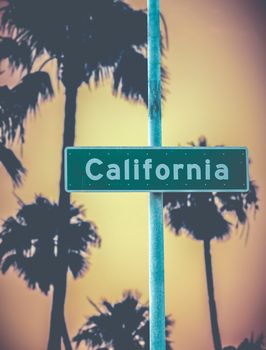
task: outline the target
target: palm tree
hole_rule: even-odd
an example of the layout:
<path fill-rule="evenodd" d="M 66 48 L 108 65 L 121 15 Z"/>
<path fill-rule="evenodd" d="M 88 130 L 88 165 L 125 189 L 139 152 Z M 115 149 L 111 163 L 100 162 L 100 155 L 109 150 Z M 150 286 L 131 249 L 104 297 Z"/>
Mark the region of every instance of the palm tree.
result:
<path fill-rule="evenodd" d="M 211 240 L 214 239 L 222 240 L 231 233 L 233 228 L 242 225 L 248 224 L 248 214 L 252 208 L 255 212 L 258 208 L 257 188 L 254 182 L 250 182 L 250 188 L 248 192 L 244 193 L 168 193 L 164 194 L 164 205 L 166 209 L 166 219 L 167 223 L 177 236 L 183 230 L 187 231 L 190 236 L 197 240 L 203 241 L 205 262 L 206 278 L 208 292 L 210 316 L 213 339 L 215 350 L 222 350 L 222 345 L 218 322 L 217 311 L 215 299 L 211 250 Z M 207 142 L 205 138 L 201 138 L 198 145 L 203 147 L 207 146 Z M 230 217 L 234 217 L 236 223 L 229 222 Z"/>
<path fill-rule="evenodd" d="M 13 140 L 18 134 L 23 140 L 24 132 L 24 123 L 27 115 L 27 111 L 36 109 L 41 99 L 45 100 L 53 96 L 50 76 L 42 71 L 47 63 L 52 60 L 56 61 L 58 73 L 57 78 L 64 84 L 66 97 L 60 182 L 59 206 L 67 211 L 70 204 L 70 194 L 64 191 L 64 151 L 66 147 L 73 146 L 75 140 L 76 108 L 78 90 L 82 83 L 98 86 L 104 79 L 113 78 L 113 93 L 135 101 L 141 101 L 147 104 L 148 99 L 147 84 L 147 15 L 145 11 L 135 10 L 122 1 L 112 0 L 84 0 L 74 5 L 73 1 L 53 0 L 44 1 L 36 0 L 9 0 L 8 4 L 0 9 L 2 14 L 1 27 L 6 36 L 1 39 L 0 46 L 0 59 L 9 59 L 12 70 L 19 69 L 24 77 L 21 84 L 28 82 L 28 87 L 23 89 L 26 98 L 17 103 L 12 91 L 8 91 L 8 97 L 13 101 L 11 110 L 6 109 L 5 120 L 12 120 L 5 125 L 12 126 L 10 130 L 7 126 L 6 135 Z M 62 328 L 52 317 L 50 334 L 54 335 L 47 350 L 59 350 Z M 63 260 L 65 254 L 63 244 L 59 244 L 58 258 Z M 62 318 L 61 324 L 64 324 L 63 302 L 60 311 Z M 61 264 L 62 274 L 66 275 L 67 267 Z M 43 63 L 36 72 L 36 65 L 41 59 Z M 162 78 L 166 78 L 166 71 L 162 68 Z M 61 294 L 65 294 L 63 283 Z M 28 103 L 29 96 L 35 97 Z M 37 83 L 30 84 L 32 80 Z"/>
<path fill-rule="evenodd" d="M 83 341 L 88 348 L 88 349 L 99 350 L 149 350 L 149 309 L 147 305 L 142 305 L 140 302 L 140 296 L 131 292 L 126 292 L 123 296 L 122 300 L 114 304 L 112 304 L 105 299 L 102 303 L 100 308 L 90 300 L 89 301 L 94 307 L 98 313 L 97 315 L 89 317 L 73 340 L 76 344 L 77 348 Z M 174 324 L 170 317 L 166 317 L 166 346 L 167 350 L 171 350 L 170 331 L 170 327 Z"/>
<path fill-rule="evenodd" d="M 224 350 L 265 350 L 264 337 L 263 335 L 260 335 L 255 341 L 253 336 L 249 339 L 246 338 L 239 346 L 238 348 L 231 346 L 224 348 Z"/>
<path fill-rule="evenodd" d="M 89 266 L 87 258 L 90 246 L 99 246 L 100 242 L 96 227 L 93 223 L 84 220 L 84 211 L 82 207 L 71 205 L 68 208 L 67 212 L 58 205 L 41 196 L 37 196 L 33 203 L 26 205 L 20 201 L 20 209 L 15 217 L 9 217 L 3 224 L 3 228 L 0 237 L 0 268 L 2 273 L 6 273 L 10 267 L 14 268 L 20 277 L 25 280 L 29 288 L 34 289 L 38 287 L 46 295 L 53 286 L 53 297 L 52 316 L 56 322 L 61 322 L 59 310 L 65 302 L 65 294 L 61 293 L 66 291 L 66 274 L 62 274 L 60 264 L 64 264 L 76 279 L 85 273 Z M 65 327 L 63 337 L 66 349 L 71 349 L 71 344 Z M 60 244 L 64 245 L 64 258 L 59 260 L 59 256 Z M 65 215 L 64 226 L 62 224 L 63 215 Z M 64 285 L 63 290 L 60 285 Z"/>

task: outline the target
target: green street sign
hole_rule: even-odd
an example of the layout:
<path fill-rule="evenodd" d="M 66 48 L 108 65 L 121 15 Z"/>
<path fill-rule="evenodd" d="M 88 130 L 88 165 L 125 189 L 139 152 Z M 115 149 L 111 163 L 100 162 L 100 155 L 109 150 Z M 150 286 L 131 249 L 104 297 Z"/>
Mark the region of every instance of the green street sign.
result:
<path fill-rule="evenodd" d="M 178 147 L 174 148 L 162 147 L 155 148 L 149 147 L 87 147 L 81 148 L 75 147 L 65 149 L 65 186 L 67 192 L 185 192 L 244 192 L 249 190 L 248 163 L 247 148 L 207 147 Z"/>

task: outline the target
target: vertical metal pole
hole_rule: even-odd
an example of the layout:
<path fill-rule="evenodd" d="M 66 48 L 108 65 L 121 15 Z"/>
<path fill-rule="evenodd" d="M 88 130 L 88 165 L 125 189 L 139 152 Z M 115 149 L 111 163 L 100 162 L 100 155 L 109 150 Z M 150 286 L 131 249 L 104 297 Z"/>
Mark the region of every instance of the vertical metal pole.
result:
<path fill-rule="evenodd" d="M 149 277 L 150 287 L 150 350 L 165 350 L 165 303 L 164 280 L 164 244 L 163 221 L 163 198 L 161 193 L 150 193 L 149 198 L 149 214 L 150 248 L 149 259 L 150 273 Z M 160 49 L 160 0 L 148 0 L 148 87 L 149 109 L 149 145 L 157 147 L 161 146 L 162 142 L 161 112 L 161 80 Z"/>

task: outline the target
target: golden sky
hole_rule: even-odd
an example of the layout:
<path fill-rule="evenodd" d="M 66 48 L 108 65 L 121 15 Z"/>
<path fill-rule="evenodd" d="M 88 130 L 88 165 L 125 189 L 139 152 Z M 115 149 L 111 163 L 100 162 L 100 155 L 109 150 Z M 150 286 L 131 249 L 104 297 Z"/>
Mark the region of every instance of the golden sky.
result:
<path fill-rule="evenodd" d="M 168 24 L 170 40 L 170 45 L 166 60 L 170 75 L 169 92 L 163 111 L 163 145 L 168 146 L 185 145 L 190 141 L 197 141 L 199 136 L 206 135 L 211 145 L 247 146 L 252 159 L 251 174 L 259 186 L 260 210 L 255 218 L 250 217 L 250 232 L 248 244 L 240 237 L 240 232 L 236 232 L 223 243 L 212 242 L 217 305 L 223 344 L 237 344 L 252 333 L 266 332 L 266 301 L 265 252 L 266 246 L 265 223 L 266 170 L 265 155 L 265 52 L 265 7 L 262 0 L 162 0 L 162 10 Z M 87 217 L 96 223 L 103 241 L 101 249 L 94 249 L 91 258 L 91 268 L 84 278 L 77 281 L 69 280 L 66 308 L 66 315 L 72 337 L 84 321 L 84 316 L 92 314 L 95 310 L 87 303 L 87 295 L 97 303 L 104 297 L 114 301 L 120 298 L 124 290 L 133 289 L 141 292 L 143 302 L 148 301 L 148 194 L 90 194 L 73 194 L 73 201 L 86 206 Z M 202 244 L 184 236 L 177 238 L 165 228 L 166 311 L 176 320 L 172 336 L 175 350 L 212 350 Z M 137 106 L 112 96 L 108 81 L 104 86 L 92 92 L 84 85 L 79 92 L 78 101 L 76 146 L 136 146 L 147 145 L 148 137 L 147 110 L 142 106 Z M 27 126 L 26 143 L 23 149 L 23 158 L 28 174 L 23 187 L 15 192 L 26 202 L 32 201 L 35 193 L 41 193 L 53 200 L 57 200 L 64 110 L 64 90 L 61 86 L 54 101 L 42 106 L 36 116 L 29 119 Z M 38 292 L 28 290 L 25 285 L 12 271 L 5 276 L 0 276 L 0 350 L 44 350 L 47 342 L 51 296 L 45 297 Z M 14 214 L 17 207 L 11 183 L 4 170 L 0 168 L 0 219 Z M 145 0 L 131 0 L 135 6 L 145 7 Z"/>

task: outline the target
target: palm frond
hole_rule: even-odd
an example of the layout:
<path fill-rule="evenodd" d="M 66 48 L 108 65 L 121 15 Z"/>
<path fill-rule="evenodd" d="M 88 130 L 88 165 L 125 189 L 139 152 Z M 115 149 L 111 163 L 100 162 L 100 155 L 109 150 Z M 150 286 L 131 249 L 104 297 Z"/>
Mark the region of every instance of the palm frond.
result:
<path fill-rule="evenodd" d="M 6 256 L 15 251 L 22 251 L 30 247 L 30 238 L 27 232 L 22 225 L 19 224 L 15 218 L 11 217 L 5 220 L 2 226 L 2 231 L 0 234 L 1 243 L 0 246 L 0 261 Z"/>
<path fill-rule="evenodd" d="M 30 1 L 26 3 L 24 2 L 11 0 L 4 9 L 0 24 L 0 29 L 5 33 L 12 37 L 15 37 L 19 43 L 26 43 L 30 49 L 34 60 L 45 53 L 45 33 L 46 35 L 46 40 L 49 35 L 52 42 L 56 36 L 56 32 L 53 33 L 53 27 L 49 32 L 49 27 L 52 27 L 51 19 L 51 15 L 49 16 L 48 10 L 49 6 L 44 6 L 44 3 L 37 1 Z M 50 20 L 48 26 L 46 20 L 48 17 Z"/>
<path fill-rule="evenodd" d="M 16 268 L 16 264 L 17 258 L 15 254 L 11 254 L 6 257 L 1 265 L 1 270 L 4 275 L 12 266 L 15 268 Z"/>
<path fill-rule="evenodd" d="M 147 15 L 146 11 L 140 10 L 135 10 L 128 5 L 120 1 L 113 1 L 114 5 L 113 9 L 116 11 L 117 9 L 117 16 L 119 17 L 119 21 L 116 22 L 120 27 L 119 29 L 121 37 L 129 44 L 126 46 L 134 45 L 140 48 L 147 45 Z M 110 18 L 115 22 L 116 17 Z"/>
<path fill-rule="evenodd" d="M 147 43 L 147 15 L 145 11 L 139 10 L 135 10 L 123 1 L 109 0 L 93 0 L 84 4 L 84 13 L 79 15 L 79 20 L 84 19 L 84 25 L 87 24 L 84 32 L 92 35 L 84 35 L 84 41 L 87 42 L 95 37 L 98 42 L 102 44 L 101 50 L 107 45 L 109 55 L 114 55 L 124 49 L 133 45 L 139 47 L 145 47 Z"/>
<path fill-rule="evenodd" d="M 107 300 L 104 300 L 99 308 L 93 303 L 98 313 L 94 316 L 90 316 L 74 338 L 73 341 L 76 343 L 77 347 L 83 342 L 89 347 L 93 349 L 117 348 L 120 349 L 135 349 L 139 350 L 144 349 L 149 349 L 149 309 L 147 305 L 140 302 L 140 294 L 128 291 L 123 294 L 122 299 L 116 303 L 112 303 Z M 166 346 L 167 350 L 171 350 L 170 331 L 173 322 L 168 316 L 166 319 Z"/>
<path fill-rule="evenodd" d="M 52 98 L 54 94 L 49 74 L 45 72 L 37 72 L 26 75 L 19 84 L 12 89 L 6 87 L 1 87 L 0 106 L 0 127 L 2 135 L 6 137 L 10 141 L 14 141 L 16 135 L 19 135 L 23 143 L 24 140 L 24 124 L 27 117 L 30 112 L 36 112 L 40 102 L 46 101 Z"/>
<path fill-rule="evenodd" d="M 25 175 L 26 171 L 21 162 L 15 155 L 12 150 L 6 148 L 4 144 L 0 142 L 0 161 L 8 173 L 12 180 L 15 186 L 17 186 L 21 185 L 23 175 Z"/>
<path fill-rule="evenodd" d="M 143 54 L 138 52 L 134 49 L 130 49 L 123 53 L 114 71 L 113 78 L 114 79 L 113 86 L 113 91 L 116 95 L 120 94 L 126 98 L 135 101 L 142 100 L 147 106 L 148 102 L 148 95 L 147 66 L 147 59 Z"/>
<path fill-rule="evenodd" d="M 93 85 L 94 83 L 95 87 L 97 87 L 106 80 L 107 80 L 112 77 L 112 72 L 113 72 L 112 68 L 108 66 L 104 66 L 100 64 L 96 64 L 93 66 L 90 62 L 86 62 L 84 66 L 84 80 L 88 85 L 90 89 Z"/>
<path fill-rule="evenodd" d="M 32 64 L 32 60 L 31 51 L 30 49 L 25 42 L 20 42 L 22 43 L 17 42 L 15 39 L 8 37 L 0 37 L 0 61 L 7 58 L 12 69 L 17 69 L 21 67 L 24 70 L 30 70 L 30 68 Z"/>
<path fill-rule="evenodd" d="M 242 225 L 246 225 L 248 218 L 248 212 L 253 209 L 255 213 L 259 208 L 259 204 L 258 206 L 259 201 L 257 191 L 258 193 L 258 188 L 254 181 L 250 181 L 249 191 L 241 193 L 217 193 L 216 196 L 220 201 L 222 205 L 220 210 L 223 212 L 230 212 L 235 214 L 239 223 Z"/>
<path fill-rule="evenodd" d="M 255 340 L 253 334 L 249 339 L 247 338 L 244 339 L 241 343 L 237 349 L 234 347 L 226 347 L 224 350 L 246 350 L 265 350 L 264 336 L 262 334 L 258 336 Z"/>
<path fill-rule="evenodd" d="M 100 237 L 98 235 L 96 226 L 92 223 L 88 221 L 77 220 L 79 221 L 76 223 L 70 224 L 70 228 L 68 232 L 64 233 L 65 237 L 65 239 L 64 237 L 66 243 L 71 249 L 86 252 L 88 248 L 88 245 L 99 247 L 101 243 Z"/>
<path fill-rule="evenodd" d="M 178 205 L 180 207 L 185 205 L 188 200 L 189 196 L 187 193 L 178 193 L 178 197 L 176 192 L 168 192 L 163 194 L 163 201 L 164 207 L 170 206 L 170 207 L 174 208 Z"/>
<path fill-rule="evenodd" d="M 124 51 L 115 67 L 113 75 L 113 91 L 115 95 L 121 95 L 127 99 L 130 99 L 137 102 L 141 100 L 148 106 L 148 82 L 147 78 L 148 72 L 148 63 L 147 59 L 143 53 L 138 51 L 137 52 L 135 48 L 131 48 L 125 51 Z M 161 69 L 162 89 L 162 98 L 165 99 L 166 89 L 165 91 L 165 86 L 168 79 L 168 75 L 165 67 L 163 65 Z"/>
<path fill-rule="evenodd" d="M 82 342 L 84 342 L 86 346 L 91 347 L 94 349 L 99 349 L 99 347 L 105 344 L 104 340 L 102 339 L 102 335 L 100 329 L 96 326 L 98 325 L 91 325 L 82 327 L 79 331 L 77 335 L 73 338 L 73 342 L 77 343 L 76 344 L 76 348 L 78 348 Z"/>
<path fill-rule="evenodd" d="M 52 286 L 54 279 L 54 264 L 48 259 L 43 259 L 39 260 L 38 256 L 34 256 L 28 257 L 23 254 L 17 254 L 16 258 L 15 269 L 19 277 L 21 277 L 26 283 L 29 289 L 36 289 L 38 286 L 42 292 L 42 293 L 47 294 Z"/>
<path fill-rule="evenodd" d="M 89 263 L 86 256 L 83 256 L 79 251 L 75 251 L 71 250 L 68 255 L 68 262 L 69 268 L 74 278 L 76 279 L 83 276 L 87 271 L 89 267 Z"/>
<path fill-rule="evenodd" d="M 38 102 L 43 102 L 50 99 L 54 96 L 54 92 L 49 74 L 45 72 L 38 71 L 38 72 L 28 74 L 23 78 L 22 82 L 13 89 L 13 92 L 15 96 L 15 101 L 18 101 L 22 106 L 23 101 L 27 101 L 26 105 L 27 109 L 31 111 L 35 111 L 38 106 Z"/>

